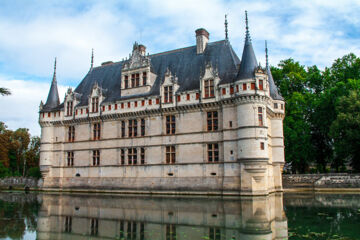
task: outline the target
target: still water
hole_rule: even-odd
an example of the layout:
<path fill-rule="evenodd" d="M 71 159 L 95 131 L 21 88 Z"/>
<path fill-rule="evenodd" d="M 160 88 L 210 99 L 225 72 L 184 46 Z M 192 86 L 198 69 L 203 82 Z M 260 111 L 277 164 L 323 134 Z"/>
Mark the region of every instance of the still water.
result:
<path fill-rule="evenodd" d="M 0 239 L 115 239 L 138 240 L 169 240 L 182 239 L 195 240 L 199 239 L 208 240 L 243 240 L 324 239 L 360 239 L 360 195 L 344 194 L 340 195 L 330 194 L 275 194 L 268 197 L 245 197 L 241 198 L 195 197 L 125 196 L 74 194 L 62 194 L 10 192 L 0 192 Z"/>

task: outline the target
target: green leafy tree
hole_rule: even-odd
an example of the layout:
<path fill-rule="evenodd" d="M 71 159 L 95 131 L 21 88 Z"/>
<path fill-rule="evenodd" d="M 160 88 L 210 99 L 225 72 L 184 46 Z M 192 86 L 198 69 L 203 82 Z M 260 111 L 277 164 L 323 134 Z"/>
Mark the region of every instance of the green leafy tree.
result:
<path fill-rule="evenodd" d="M 6 88 L 0 87 L 0 95 L 4 96 L 5 95 L 11 95 L 11 94 L 10 90 Z"/>

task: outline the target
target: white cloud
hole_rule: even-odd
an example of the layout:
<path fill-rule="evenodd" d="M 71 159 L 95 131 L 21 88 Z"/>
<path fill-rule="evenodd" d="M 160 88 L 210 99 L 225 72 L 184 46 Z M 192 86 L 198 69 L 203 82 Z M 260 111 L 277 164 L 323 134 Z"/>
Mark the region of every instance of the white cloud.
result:
<path fill-rule="evenodd" d="M 11 80 L 0 77 L 0 86 L 10 89 L 12 94 L 9 96 L 0 96 L 0 121 L 3 121 L 10 129 L 14 130 L 18 128 L 28 128 L 33 136 L 34 135 L 40 136 L 40 128 L 38 124 L 38 117 L 39 105 L 41 100 L 45 102 L 50 88 L 49 84 L 30 81 L 18 80 Z M 67 87 L 63 86 L 58 86 L 59 92 L 60 100 L 63 100 Z"/>

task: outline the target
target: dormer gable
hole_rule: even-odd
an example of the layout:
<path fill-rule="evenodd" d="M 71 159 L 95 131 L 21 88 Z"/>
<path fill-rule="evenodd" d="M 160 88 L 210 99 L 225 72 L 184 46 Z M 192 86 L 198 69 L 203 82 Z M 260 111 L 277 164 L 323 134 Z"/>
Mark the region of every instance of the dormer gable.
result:
<path fill-rule="evenodd" d="M 146 56 L 146 46 L 142 45 L 135 42 L 133 46 L 133 50 L 128 60 L 123 64 L 121 78 L 121 95 L 126 96 L 145 93 L 150 91 L 150 90 L 153 85 L 156 78 L 155 74 L 151 73 L 150 68 L 151 70 L 151 62 L 149 56 Z"/>
<path fill-rule="evenodd" d="M 92 113 L 96 113 L 100 112 L 100 106 L 101 102 L 105 99 L 106 91 L 106 90 L 101 88 L 98 84 L 99 83 L 95 82 L 92 88 L 91 92 L 89 96 L 89 112 Z"/>
<path fill-rule="evenodd" d="M 65 115 L 66 117 L 73 116 L 74 114 L 74 110 L 76 105 L 80 102 L 81 96 L 81 94 L 77 93 L 72 90 L 72 88 L 68 88 L 66 93 L 65 96 L 64 103 L 65 111 Z"/>
<path fill-rule="evenodd" d="M 220 81 L 218 70 L 212 66 L 210 62 L 208 62 L 205 67 L 204 73 L 201 79 L 200 80 L 200 87 L 202 94 L 202 98 L 212 98 L 217 96 L 217 92 L 216 90 L 218 85 Z"/>
<path fill-rule="evenodd" d="M 178 79 L 176 75 L 172 74 L 172 73 L 168 67 L 164 75 L 164 79 L 162 84 L 161 86 L 160 93 L 162 97 L 162 103 L 171 103 L 175 102 L 175 94 L 179 88 Z"/>

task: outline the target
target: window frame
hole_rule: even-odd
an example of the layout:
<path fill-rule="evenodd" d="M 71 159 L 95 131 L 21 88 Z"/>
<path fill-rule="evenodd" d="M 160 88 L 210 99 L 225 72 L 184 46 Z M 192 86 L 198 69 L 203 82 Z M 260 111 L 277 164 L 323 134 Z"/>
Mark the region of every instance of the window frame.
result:
<path fill-rule="evenodd" d="M 215 162 L 219 162 L 219 144 L 217 143 L 211 143 L 207 144 L 207 150 L 208 158 L 208 162 L 215 163 Z"/>
<path fill-rule="evenodd" d="M 209 111 L 205 114 L 207 114 L 207 131 L 209 132 L 218 131 L 219 129 L 219 115 L 218 111 Z"/>
<path fill-rule="evenodd" d="M 166 115 L 165 118 L 166 131 L 166 135 L 174 135 L 176 132 L 176 116 L 174 115 Z"/>
<path fill-rule="evenodd" d="M 171 146 L 166 146 L 165 156 L 166 164 L 175 164 L 176 162 L 176 149 L 174 145 L 169 145 Z"/>

